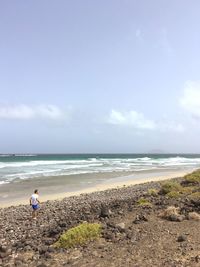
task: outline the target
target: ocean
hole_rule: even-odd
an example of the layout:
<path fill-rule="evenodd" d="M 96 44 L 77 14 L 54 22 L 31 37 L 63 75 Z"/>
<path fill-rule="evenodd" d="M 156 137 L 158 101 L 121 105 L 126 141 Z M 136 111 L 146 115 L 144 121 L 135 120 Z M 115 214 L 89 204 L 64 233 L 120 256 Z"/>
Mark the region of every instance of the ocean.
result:
<path fill-rule="evenodd" d="M 50 176 L 55 178 L 59 176 L 71 176 L 81 174 L 101 173 L 118 172 L 132 172 L 138 174 L 145 171 L 185 171 L 197 168 L 200 168 L 200 154 L 65 154 L 67 155 L 62 154 L 58 155 L 52 154 L 46 155 L 48 154 L 32 155 L 28 154 L 22 155 L 4 155 L 0 154 L 0 185 L 21 179 L 30 179 L 46 177 Z"/>

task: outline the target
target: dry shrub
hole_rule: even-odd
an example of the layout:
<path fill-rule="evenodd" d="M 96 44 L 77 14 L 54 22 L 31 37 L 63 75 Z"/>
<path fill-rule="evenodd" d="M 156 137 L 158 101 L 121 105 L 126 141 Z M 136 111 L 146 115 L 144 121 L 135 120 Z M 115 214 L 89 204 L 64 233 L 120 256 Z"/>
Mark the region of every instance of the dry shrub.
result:
<path fill-rule="evenodd" d="M 197 200 L 195 201 L 200 200 L 200 192 L 195 192 L 193 193 L 188 196 L 189 198 L 189 199 L 193 200 Z"/>
<path fill-rule="evenodd" d="M 148 192 L 147 192 L 149 196 L 154 196 L 154 197 L 158 196 L 158 190 L 153 188 L 148 189 Z"/>
<path fill-rule="evenodd" d="M 160 213 L 160 215 L 161 217 L 166 219 L 171 218 L 169 217 L 176 215 L 174 216 L 179 216 L 179 208 L 173 207 L 175 206 L 171 206 L 169 207 L 165 210 Z"/>
<path fill-rule="evenodd" d="M 188 219 L 191 220 L 200 221 L 200 215 L 198 213 L 194 212 L 190 212 L 188 215 Z"/>
<path fill-rule="evenodd" d="M 170 181 L 162 183 L 162 188 L 161 186 L 160 194 L 164 194 L 165 195 L 173 191 L 174 192 L 179 192 L 177 193 L 181 192 L 182 188 L 182 186 L 177 182 L 173 181 Z"/>
<path fill-rule="evenodd" d="M 200 184 L 200 169 L 198 170 L 197 170 L 191 173 L 184 176 L 185 181 L 186 183 L 197 184 L 197 185 Z"/>
<path fill-rule="evenodd" d="M 175 191 L 170 191 L 172 192 L 167 193 L 167 196 L 170 198 L 179 198 L 180 197 L 180 193 Z"/>

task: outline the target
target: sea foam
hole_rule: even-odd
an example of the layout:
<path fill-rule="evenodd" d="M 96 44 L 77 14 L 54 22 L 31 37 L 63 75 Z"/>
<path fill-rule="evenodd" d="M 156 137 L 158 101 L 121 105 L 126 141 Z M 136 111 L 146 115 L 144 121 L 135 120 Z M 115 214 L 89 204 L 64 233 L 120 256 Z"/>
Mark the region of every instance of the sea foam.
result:
<path fill-rule="evenodd" d="M 69 175 L 94 173 L 124 171 L 125 172 L 130 171 L 138 173 L 138 172 L 156 170 L 185 170 L 192 167 L 195 168 L 200 168 L 200 156 L 187 157 L 182 155 L 178 156 L 160 156 L 152 157 L 149 155 L 142 156 L 116 155 L 113 157 L 98 155 L 94 157 L 78 156 L 74 156 L 71 158 L 63 156 L 42 156 L 32 155 L 22 155 L 20 159 L 20 155 L 7 157 L 7 155 L 0 158 L 0 184 L 4 184 L 5 182 L 9 182 L 15 179 L 25 179 L 37 177 L 50 176 Z"/>

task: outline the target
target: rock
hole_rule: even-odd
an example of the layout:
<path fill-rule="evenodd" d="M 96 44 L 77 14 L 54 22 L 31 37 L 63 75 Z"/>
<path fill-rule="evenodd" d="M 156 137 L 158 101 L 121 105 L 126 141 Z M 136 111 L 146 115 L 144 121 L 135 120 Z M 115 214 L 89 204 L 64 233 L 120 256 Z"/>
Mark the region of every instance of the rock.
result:
<path fill-rule="evenodd" d="M 195 257 L 195 260 L 198 264 L 200 261 L 200 255 L 198 255 Z"/>
<path fill-rule="evenodd" d="M 121 210 L 119 210 L 118 213 L 119 215 L 123 215 L 125 213 Z"/>
<path fill-rule="evenodd" d="M 97 251 L 93 251 L 92 254 L 93 256 L 98 257 L 99 257 L 99 253 Z"/>
<path fill-rule="evenodd" d="M 67 265 L 67 267 L 74 262 L 72 261 L 74 260 L 68 259 L 66 263 L 63 264 L 63 267 L 66 267 Z"/>
<path fill-rule="evenodd" d="M 59 231 L 56 229 L 52 229 L 49 231 L 49 235 L 47 236 L 52 237 L 53 237 L 57 235 L 58 233 L 59 235 Z"/>
<path fill-rule="evenodd" d="M 38 250 L 40 254 L 44 254 L 48 251 L 48 247 L 47 246 L 43 246 L 38 249 Z"/>
<path fill-rule="evenodd" d="M 141 214 L 140 215 L 136 215 L 136 217 L 133 222 L 134 224 L 138 224 L 149 220 L 147 218 L 145 215 Z"/>
<path fill-rule="evenodd" d="M 46 267 L 48 266 L 44 263 L 40 263 L 42 264 L 37 265 L 37 267 Z"/>
<path fill-rule="evenodd" d="M 108 232 L 108 231 L 103 234 L 103 235 L 106 240 L 109 240 L 114 241 L 115 239 L 115 234 L 111 232 Z"/>
<path fill-rule="evenodd" d="M 8 248 L 7 247 L 2 245 L 1 247 L 0 245 L 0 252 L 6 253 L 4 252 L 6 252 Z"/>
<path fill-rule="evenodd" d="M 25 246 L 24 250 L 26 251 L 30 251 L 31 250 L 31 246 L 27 245 L 28 246 Z"/>
<path fill-rule="evenodd" d="M 55 250 L 55 248 L 51 247 L 49 247 L 48 250 L 49 253 L 53 253 Z"/>
<path fill-rule="evenodd" d="M 126 233 L 127 238 L 131 240 L 133 235 L 132 231 L 128 230 L 130 231 L 127 231 L 127 235 Z"/>
<path fill-rule="evenodd" d="M 44 255 L 46 259 L 48 259 L 52 258 L 51 254 L 48 252 L 47 251 Z"/>
<path fill-rule="evenodd" d="M 19 267 L 23 266 L 23 262 L 19 260 L 16 260 L 15 262 L 15 266 L 18 267 Z"/>
<path fill-rule="evenodd" d="M 13 267 L 13 264 L 11 263 L 7 263 L 2 266 L 4 267 Z"/>
<path fill-rule="evenodd" d="M 116 224 L 116 227 L 119 231 L 124 232 L 126 227 L 125 228 L 125 223 L 123 222 Z"/>
<path fill-rule="evenodd" d="M 52 243 L 52 239 L 49 238 L 44 240 L 45 245 L 51 245 Z"/>
<path fill-rule="evenodd" d="M 2 259 L 7 257 L 8 256 L 7 253 L 3 252 L 0 252 L 0 258 Z"/>
<path fill-rule="evenodd" d="M 104 205 L 101 209 L 100 213 L 100 217 L 101 217 L 105 218 L 110 216 L 111 212 L 109 208 L 105 206 Z"/>
<path fill-rule="evenodd" d="M 68 225 L 64 222 L 60 222 L 59 225 L 60 227 L 64 228 Z"/>
<path fill-rule="evenodd" d="M 32 256 L 32 260 L 36 261 L 40 258 L 39 254 L 35 254 Z"/>
<path fill-rule="evenodd" d="M 187 237 L 185 235 L 182 235 L 178 236 L 177 240 L 178 242 L 182 242 L 187 241 Z"/>
<path fill-rule="evenodd" d="M 173 214 L 168 217 L 168 218 L 170 221 L 181 222 L 186 218 L 184 217 L 186 216 Z"/>
<path fill-rule="evenodd" d="M 200 206 L 200 200 L 196 199 L 192 199 L 191 202 L 195 208 L 199 208 Z"/>

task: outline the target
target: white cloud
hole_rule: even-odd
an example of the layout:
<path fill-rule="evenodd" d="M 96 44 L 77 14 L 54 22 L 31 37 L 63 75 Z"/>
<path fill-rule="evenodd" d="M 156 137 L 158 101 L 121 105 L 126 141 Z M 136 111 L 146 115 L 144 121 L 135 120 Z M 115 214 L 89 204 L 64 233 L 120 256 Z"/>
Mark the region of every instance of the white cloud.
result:
<path fill-rule="evenodd" d="M 185 130 L 184 126 L 180 123 L 175 123 L 177 122 L 168 121 L 170 122 L 161 122 L 157 124 L 157 129 L 158 129 L 163 132 L 172 132 L 183 133 Z"/>
<path fill-rule="evenodd" d="M 200 81 L 187 81 L 185 84 L 183 95 L 180 100 L 180 103 L 183 108 L 192 115 L 197 118 L 200 118 Z"/>
<path fill-rule="evenodd" d="M 158 122 L 157 122 L 151 119 L 146 118 L 143 113 L 140 113 L 134 110 L 124 112 L 118 111 L 113 109 L 110 113 L 108 117 L 107 122 L 114 125 L 123 126 L 129 126 L 139 130 L 156 130 L 162 132 L 174 132 L 181 133 L 185 130 L 182 124 L 171 121 L 163 122 L 164 121 Z"/>
<path fill-rule="evenodd" d="M 141 129 L 154 129 L 156 126 L 153 120 L 146 119 L 142 113 L 139 113 L 133 110 L 131 111 L 126 112 L 122 112 L 114 110 L 112 110 L 109 116 L 108 121 L 109 123 L 117 125 L 122 125 L 133 126 L 134 128 Z"/>
<path fill-rule="evenodd" d="M 0 104 L 0 119 L 13 119 L 26 120 L 38 118 L 44 119 L 57 120 L 62 118 L 64 114 L 63 113 L 60 108 L 54 105 L 39 105 L 35 106 L 21 105 L 5 105 L 1 106 Z"/>

